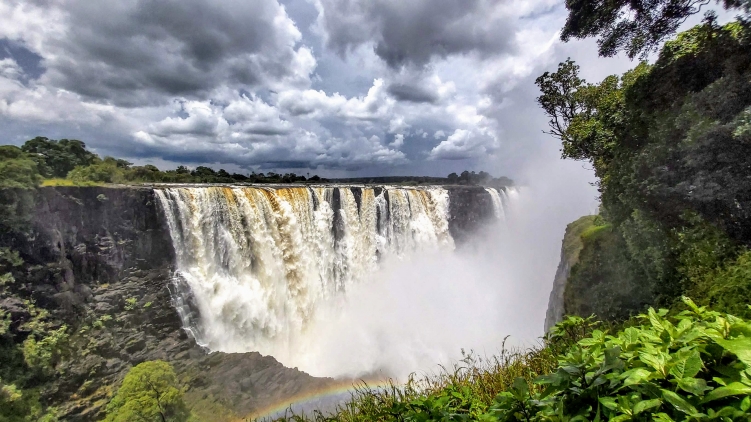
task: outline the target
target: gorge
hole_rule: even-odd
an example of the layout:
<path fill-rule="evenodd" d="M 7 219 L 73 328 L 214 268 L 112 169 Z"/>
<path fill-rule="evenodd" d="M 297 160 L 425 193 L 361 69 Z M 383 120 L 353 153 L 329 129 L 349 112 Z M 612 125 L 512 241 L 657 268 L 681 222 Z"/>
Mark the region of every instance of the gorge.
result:
<path fill-rule="evenodd" d="M 502 190 L 472 186 L 233 186 L 162 185 L 138 187 L 70 187 L 38 188 L 34 197 L 33 234 L 27 244 L 18 245 L 24 256 L 31 257 L 37 283 L 30 287 L 38 305 L 61 317 L 74 331 L 71 341 L 82 351 L 82 358 L 61 364 L 66 377 L 50 386 L 50 399 L 60 404 L 61 413 L 71 420 L 93 420 L 100 416 L 114 386 L 131 365 L 147 360 L 169 360 L 188 381 L 187 397 L 208 409 L 218 406 L 230 415 L 243 416 L 288 398 L 336 383 L 331 378 L 315 378 L 277 362 L 320 376 L 359 377 L 378 369 L 391 376 L 387 362 L 361 360 L 342 362 L 340 372 L 319 364 L 328 350 L 316 344 L 341 308 L 347 311 L 348 291 L 356 292 L 383 266 L 412 265 L 411 260 L 466 247 L 476 232 L 503 219 L 517 192 L 513 187 Z M 435 350 L 410 350 L 405 362 L 434 361 L 446 351 L 428 342 Z M 21 304 L 4 303 L 16 323 L 31 318 Z M 452 345 L 453 353 L 462 345 Z"/>

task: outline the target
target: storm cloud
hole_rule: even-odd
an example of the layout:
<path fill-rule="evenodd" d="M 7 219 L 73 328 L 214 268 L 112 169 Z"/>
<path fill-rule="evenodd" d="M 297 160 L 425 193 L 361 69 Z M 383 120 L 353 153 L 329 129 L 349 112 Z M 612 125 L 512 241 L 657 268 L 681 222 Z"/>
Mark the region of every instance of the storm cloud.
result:
<path fill-rule="evenodd" d="M 205 164 L 239 170 L 263 169 L 313 171 L 324 176 L 414 174 L 444 175 L 454 171 L 481 169 L 510 176 L 549 139 L 540 132 L 546 122 L 534 102 L 534 77 L 568 56 L 594 57 L 595 46 L 580 43 L 561 45 L 556 34 L 566 16 L 561 0 L 242 0 L 215 2 L 208 0 L 0 0 L 0 120 L 8 142 L 19 144 L 34 136 L 80 138 L 99 153 L 116 155 L 138 163 L 154 163 L 162 167 Z"/>
<path fill-rule="evenodd" d="M 514 52 L 516 46 L 513 41 L 515 22 L 504 6 L 503 0 L 318 0 L 319 24 L 325 33 L 327 46 L 343 55 L 362 44 L 373 44 L 374 52 L 391 67 L 410 65 L 423 66 L 435 58 L 445 58 L 450 55 L 476 53 L 483 56 Z"/>

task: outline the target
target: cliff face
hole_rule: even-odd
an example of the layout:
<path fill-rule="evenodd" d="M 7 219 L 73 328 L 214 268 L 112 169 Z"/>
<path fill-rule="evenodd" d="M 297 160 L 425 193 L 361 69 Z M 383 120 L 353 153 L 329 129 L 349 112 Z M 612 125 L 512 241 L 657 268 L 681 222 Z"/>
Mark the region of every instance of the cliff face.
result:
<path fill-rule="evenodd" d="M 285 368 L 274 359 L 256 353 L 207 355 L 184 331 L 170 294 L 175 250 L 152 187 L 49 187 L 37 189 L 31 234 L 25 242 L 17 246 L 29 268 L 24 286 L 16 286 L 29 294 L 38 307 L 44 308 L 69 327 L 71 356 L 60 365 L 56 379 L 45 386 L 42 396 L 46 404 L 57 406 L 64 420 L 85 421 L 101 419 L 107 403 L 129 368 L 146 360 L 162 359 L 172 362 L 178 374 L 188 385 L 187 398 L 199 409 L 211 409 L 204 420 L 220 420 L 232 417 L 240 417 L 286 398 L 330 385 L 332 380 L 314 378 L 295 369 Z M 494 215 L 491 198 L 482 187 L 448 187 L 450 198 L 450 232 L 459 245 Z M 15 327 L 33 317 L 18 295 L 0 295 L 0 307 L 9 313 Z"/>
<path fill-rule="evenodd" d="M 460 245 L 468 240 L 473 234 L 494 217 L 493 206 L 491 196 L 484 188 L 476 186 L 446 186 L 449 193 L 449 230 L 456 243 Z"/>
<path fill-rule="evenodd" d="M 55 379 L 43 386 L 42 399 L 46 404 L 57 406 L 62 420 L 88 421 L 101 419 L 106 405 L 129 368 L 143 361 L 159 359 L 171 362 L 188 387 L 187 397 L 198 409 L 209 408 L 214 413 L 201 420 L 220 420 L 241 416 L 279 401 L 329 384 L 331 380 L 314 378 L 297 370 L 285 368 L 273 358 L 254 353 L 230 355 L 219 353 L 209 355 L 186 334 L 172 302 L 170 291 L 174 259 L 174 253 L 169 234 L 151 188 L 57 187 L 37 189 L 31 235 L 26 242 L 18 247 L 29 268 L 24 285 L 14 287 L 29 292 L 35 303 L 69 327 L 71 355 L 59 365 Z M 4 295 L 0 299 L 0 307 L 11 315 L 14 327 L 33 317 L 19 295 Z"/>
<path fill-rule="evenodd" d="M 548 332 L 554 325 L 562 320 L 565 312 L 565 291 L 568 279 L 572 268 L 578 261 L 579 254 L 583 247 L 583 243 L 581 239 L 582 234 L 588 229 L 594 226 L 597 216 L 585 216 L 571 223 L 567 226 L 562 244 L 561 257 L 556 273 L 552 290 L 550 294 L 548 308 L 546 312 L 545 327 L 545 332 Z"/>

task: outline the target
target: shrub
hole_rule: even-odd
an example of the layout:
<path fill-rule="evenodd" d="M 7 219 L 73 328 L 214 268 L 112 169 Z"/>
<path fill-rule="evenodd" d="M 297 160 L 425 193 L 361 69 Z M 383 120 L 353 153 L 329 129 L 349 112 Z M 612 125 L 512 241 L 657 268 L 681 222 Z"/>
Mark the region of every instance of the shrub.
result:
<path fill-rule="evenodd" d="M 648 313 L 639 317 L 643 322 L 642 326 L 626 328 L 613 336 L 595 329 L 591 337 L 581 340 L 562 357 L 559 367 L 554 373 L 540 377 L 533 383 L 546 388 L 535 395 L 523 379 L 517 380 L 512 389 L 499 395 L 491 411 L 501 421 L 586 420 L 635 421 L 713 420 L 726 421 L 751 420 L 748 412 L 751 407 L 751 324 L 737 317 L 710 311 L 684 298 L 689 309 L 672 318 L 666 318 L 667 311 L 650 309 Z"/>
<path fill-rule="evenodd" d="M 147 422 L 182 422 L 188 420 L 189 414 L 183 398 L 183 393 L 178 387 L 177 378 L 171 365 L 163 361 L 148 361 L 133 367 L 124 378 L 122 385 L 107 407 L 107 416 L 105 421 L 110 422 L 142 421 Z"/>
<path fill-rule="evenodd" d="M 51 331 L 40 340 L 37 340 L 33 335 L 28 337 L 23 343 L 23 354 L 25 362 L 30 368 L 38 370 L 45 374 L 51 374 L 55 372 L 55 368 L 62 358 L 65 351 L 65 347 L 69 339 L 69 335 L 67 331 L 67 326 L 62 326 L 61 328 Z"/>

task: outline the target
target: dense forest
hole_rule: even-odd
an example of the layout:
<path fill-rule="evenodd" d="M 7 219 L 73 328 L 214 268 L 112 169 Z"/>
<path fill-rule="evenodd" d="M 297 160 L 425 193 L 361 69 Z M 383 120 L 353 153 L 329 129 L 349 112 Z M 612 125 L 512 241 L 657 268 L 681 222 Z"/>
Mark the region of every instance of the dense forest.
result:
<path fill-rule="evenodd" d="M 561 63 L 556 72 L 543 74 L 537 81 L 542 91 L 539 102 L 550 117 L 550 132 L 563 142 L 563 157 L 590 161 L 595 169 L 602 202 L 600 217 L 584 236 L 584 245 L 566 290 L 566 313 L 585 316 L 593 314 L 608 320 L 622 320 L 650 306 L 680 306 L 680 295 L 689 295 L 703 303 L 738 315 L 751 316 L 746 306 L 751 290 L 751 223 L 751 32 L 747 21 L 740 20 L 720 27 L 711 13 L 701 24 L 665 43 L 654 65 L 643 62 L 622 76 L 611 76 L 598 83 L 589 83 L 578 76 L 579 67 L 571 60 Z"/>

